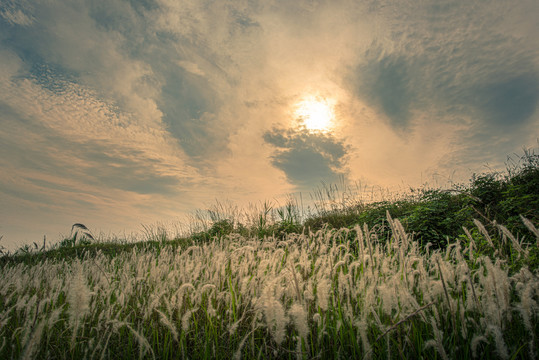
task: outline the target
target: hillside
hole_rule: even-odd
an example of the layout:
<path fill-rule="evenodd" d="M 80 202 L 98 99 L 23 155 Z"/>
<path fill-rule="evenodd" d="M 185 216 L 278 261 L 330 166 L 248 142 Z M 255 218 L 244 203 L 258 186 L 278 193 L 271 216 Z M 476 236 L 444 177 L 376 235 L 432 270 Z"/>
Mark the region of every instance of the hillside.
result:
<path fill-rule="evenodd" d="M 539 157 L 528 154 L 505 174 L 488 173 L 474 176 L 469 183 L 450 190 L 421 189 L 396 201 L 321 208 L 318 213 L 303 220 L 294 204 L 262 212 L 249 224 L 218 215 L 211 224 L 188 237 L 171 239 L 157 233 L 140 243 L 96 242 L 83 224 L 75 224 L 73 236 L 51 249 L 40 251 L 37 245 L 0 257 L 0 358 L 229 358 L 233 354 L 235 358 L 462 358 L 537 359 L 539 319 Z"/>

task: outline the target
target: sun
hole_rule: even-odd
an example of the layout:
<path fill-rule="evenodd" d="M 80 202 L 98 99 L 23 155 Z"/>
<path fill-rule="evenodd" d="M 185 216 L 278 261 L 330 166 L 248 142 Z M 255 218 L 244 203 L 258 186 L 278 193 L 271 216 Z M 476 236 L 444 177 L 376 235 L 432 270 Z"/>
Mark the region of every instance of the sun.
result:
<path fill-rule="evenodd" d="M 335 117 L 332 103 L 328 100 L 316 97 L 306 97 L 296 105 L 295 115 L 297 116 L 299 122 L 309 130 L 326 132 L 331 130 Z"/>

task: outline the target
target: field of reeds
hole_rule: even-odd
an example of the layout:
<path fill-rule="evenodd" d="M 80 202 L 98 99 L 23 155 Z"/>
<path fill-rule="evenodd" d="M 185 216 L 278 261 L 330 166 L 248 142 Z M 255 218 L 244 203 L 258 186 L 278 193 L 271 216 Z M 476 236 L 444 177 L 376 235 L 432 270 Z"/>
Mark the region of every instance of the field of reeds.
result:
<path fill-rule="evenodd" d="M 40 252 L 9 255 L 0 258 L 0 359 L 37 358 L 132 359 L 226 359 L 233 358 L 289 359 L 342 358 L 365 359 L 537 359 L 539 352 L 539 242 L 537 196 L 530 181 L 539 182 L 538 167 L 527 167 L 503 178 L 485 176 L 475 178 L 472 186 L 455 194 L 428 191 L 408 203 L 384 203 L 346 210 L 330 211 L 299 224 L 284 212 L 280 222 L 249 228 L 221 219 L 212 226 L 185 239 L 151 241 L 135 244 L 91 244 L 90 233 L 64 241 L 58 248 Z M 449 219 L 446 225 L 435 216 L 440 212 Z M 502 214 L 509 220 L 505 227 L 498 219 Z M 486 203 L 498 190 L 501 197 Z M 392 209 L 403 219 L 392 218 Z"/>

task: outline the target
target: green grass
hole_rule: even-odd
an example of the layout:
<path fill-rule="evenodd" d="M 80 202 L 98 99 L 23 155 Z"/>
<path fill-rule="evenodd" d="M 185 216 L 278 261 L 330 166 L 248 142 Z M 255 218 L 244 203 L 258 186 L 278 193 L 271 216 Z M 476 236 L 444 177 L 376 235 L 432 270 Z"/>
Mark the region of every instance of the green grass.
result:
<path fill-rule="evenodd" d="M 421 189 L 397 200 L 367 204 L 356 202 L 335 202 L 333 189 L 319 194 L 317 213 L 304 215 L 295 201 L 274 209 L 268 202 L 249 222 L 224 212 L 210 211 L 209 221 L 187 237 L 170 239 L 164 231 L 148 231 L 148 241 L 130 243 L 119 241 L 96 241 L 83 224 L 75 224 L 70 238 L 47 250 L 28 247 L 0 258 L 0 358 L 148 358 L 169 359 L 192 358 L 230 358 L 231 354 L 244 358 L 390 358 L 535 359 L 539 345 L 539 213 L 539 163 L 535 155 L 529 154 L 506 174 L 481 174 L 453 190 Z"/>

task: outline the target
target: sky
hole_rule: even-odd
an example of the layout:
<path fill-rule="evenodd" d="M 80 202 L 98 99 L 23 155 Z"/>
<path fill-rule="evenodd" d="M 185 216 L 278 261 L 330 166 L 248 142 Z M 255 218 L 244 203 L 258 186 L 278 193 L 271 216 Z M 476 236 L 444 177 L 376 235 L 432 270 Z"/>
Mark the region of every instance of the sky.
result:
<path fill-rule="evenodd" d="M 464 181 L 474 173 L 503 168 L 507 157 L 539 146 L 539 1 L 485 1 L 233 0 L 21 0 L 0 2 L 0 237 L 0 245 L 11 249 L 46 238 L 52 243 L 69 234 L 73 223 L 83 223 L 95 233 L 119 235 L 135 233 L 152 224 L 172 224 L 219 200 L 243 207 L 268 201 L 279 204 L 291 194 L 308 194 L 326 183 L 359 184 L 365 188 L 398 189 Z M 316 127 L 308 121 L 319 115 L 326 124 Z"/>

